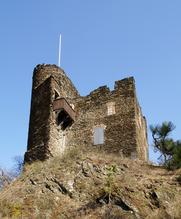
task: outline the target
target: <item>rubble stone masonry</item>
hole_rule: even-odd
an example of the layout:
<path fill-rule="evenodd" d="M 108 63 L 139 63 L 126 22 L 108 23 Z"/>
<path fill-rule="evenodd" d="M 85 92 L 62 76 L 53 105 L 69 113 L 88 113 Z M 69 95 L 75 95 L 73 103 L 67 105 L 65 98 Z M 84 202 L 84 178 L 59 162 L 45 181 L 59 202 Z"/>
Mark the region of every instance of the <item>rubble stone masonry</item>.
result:
<path fill-rule="evenodd" d="M 141 109 L 137 100 L 134 78 L 132 77 L 115 82 L 115 86 L 112 92 L 107 86 L 103 86 L 93 91 L 87 96 L 80 96 L 73 84 L 66 75 L 63 70 L 55 65 L 38 65 L 35 69 L 33 75 L 33 80 L 31 106 L 29 129 L 28 144 L 27 152 L 25 154 L 25 162 L 31 162 L 37 160 L 44 160 L 50 157 L 58 156 L 62 155 L 65 151 L 78 146 L 85 150 L 95 150 L 96 147 L 106 152 L 128 157 L 134 159 L 138 158 L 144 161 L 148 161 L 148 153 L 147 132 L 146 121 L 142 114 Z M 75 113 L 75 120 L 68 125 L 68 118 L 72 116 L 68 114 L 68 110 L 62 108 L 58 110 L 53 109 L 53 101 L 64 98 Z M 63 123 L 67 123 L 67 127 L 62 128 Z"/>

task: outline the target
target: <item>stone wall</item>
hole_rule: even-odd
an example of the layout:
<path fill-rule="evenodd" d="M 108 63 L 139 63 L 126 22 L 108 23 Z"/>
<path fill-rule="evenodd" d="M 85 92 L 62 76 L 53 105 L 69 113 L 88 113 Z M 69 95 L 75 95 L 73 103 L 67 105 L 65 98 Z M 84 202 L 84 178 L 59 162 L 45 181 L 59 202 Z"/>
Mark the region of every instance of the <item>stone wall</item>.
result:
<path fill-rule="evenodd" d="M 147 147 L 146 126 L 146 122 L 141 112 L 136 96 L 135 82 L 133 77 L 128 78 L 115 82 L 115 87 L 112 92 L 107 86 L 103 86 L 93 91 L 87 96 L 80 96 L 78 92 L 70 80 L 66 75 L 63 70 L 54 65 L 39 65 L 34 69 L 32 96 L 32 100 L 29 131 L 28 150 L 25 156 L 25 161 L 30 162 L 28 161 L 39 159 L 43 160 L 51 156 L 55 156 L 63 154 L 65 150 L 69 150 L 70 148 L 79 146 L 86 150 L 93 150 L 98 147 L 108 153 L 114 153 L 129 157 L 147 160 Z M 72 125 L 64 130 L 57 124 L 57 117 L 59 112 L 53 110 L 52 104 L 54 100 L 59 97 L 64 97 L 74 109 L 76 113 L 76 120 Z M 103 143 L 95 144 L 95 138 L 97 138 L 96 129 L 103 132 Z"/>
<path fill-rule="evenodd" d="M 31 111 L 30 116 L 28 144 L 28 150 L 25 155 L 25 159 L 26 161 L 38 159 L 43 160 L 48 156 L 47 149 L 48 151 L 49 131 L 49 120 L 51 108 L 50 109 L 51 97 L 51 77 L 44 82 L 44 83 L 40 84 L 40 86 L 35 89 L 32 89 L 32 94 Z"/>
<path fill-rule="evenodd" d="M 137 136 L 135 122 L 135 93 L 134 78 L 129 78 L 115 82 L 115 90 L 110 91 L 108 87 L 104 86 L 99 88 L 92 92 L 88 96 L 79 98 L 74 102 L 77 115 L 77 120 L 72 126 L 67 133 L 67 146 L 78 146 L 86 147 L 90 150 L 96 147 L 101 147 L 105 151 L 112 153 L 119 153 L 125 156 L 131 156 L 131 153 L 137 151 L 137 142 L 136 138 Z M 103 145 L 93 145 L 93 133 L 94 127 L 104 127 L 104 133 L 105 141 Z M 107 103 L 115 103 L 115 114 L 111 115 L 108 115 Z"/>
<path fill-rule="evenodd" d="M 55 114 L 52 107 L 53 102 L 57 93 L 59 97 L 64 97 L 69 99 L 79 97 L 79 93 L 78 92 L 69 78 L 65 75 L 64 71 L 55 65 L 37 65 L 33 73 L 33 79 L 32 94 L 31 103 L 30 118 L 28 140 L 28 144 L 27 151 L 25 154 L 25 161 L 29 162 L 30 161 L 38 159 L 39 160 L 43 160 L 51 156 L 61 154 L 61 150 L 59 148 L 59 144 L 61 133 L 57 131 L 57 127 Z"/>
<path fill-rule="evenodd" d="M 136 136 L 137 144 L 138 158 L 142 160 L 147 161 L 148 159 L 148 147 L 147 130 L 147 124 L 146 119 L 142 114 L 141 108 L 140 107 L 138 101 L 136 101 L 135 108 L 135 112 L 136 118 L 135 116 L 136 122 Z"/>

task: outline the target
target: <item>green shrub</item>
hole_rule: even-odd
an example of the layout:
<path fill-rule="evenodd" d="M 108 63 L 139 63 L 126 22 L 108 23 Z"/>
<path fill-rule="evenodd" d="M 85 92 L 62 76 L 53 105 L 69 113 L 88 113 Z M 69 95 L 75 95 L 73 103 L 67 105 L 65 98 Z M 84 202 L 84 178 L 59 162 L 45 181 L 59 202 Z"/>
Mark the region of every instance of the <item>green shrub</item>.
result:
<path fill-rule="evenodd" d="M 110 203 L 111 199 L 111 194 L 112 196 L 113 189 L 115 186 L 115 178 L 117 171 L 117 165 L 113 164 L 114 165 L 111 165 L 107 167 L 106 168 L 106 182 L 104 188 L 105 196 L 108 196 L 108 203 Z"/>

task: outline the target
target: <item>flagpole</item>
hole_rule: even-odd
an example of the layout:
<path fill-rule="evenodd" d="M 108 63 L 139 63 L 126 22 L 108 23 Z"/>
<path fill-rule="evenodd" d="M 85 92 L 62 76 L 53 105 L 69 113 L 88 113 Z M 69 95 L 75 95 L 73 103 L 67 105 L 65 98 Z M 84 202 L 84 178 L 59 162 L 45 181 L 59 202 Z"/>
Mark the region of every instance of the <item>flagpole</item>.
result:
<path fill-rule="evenodd" d="M 58 64 L 59 68 L 60 67 L 61 59 L 61 42 L 62 38 L 61 40 L 61 35 L 60 33 L 59 44 L 59 51 Z"/>

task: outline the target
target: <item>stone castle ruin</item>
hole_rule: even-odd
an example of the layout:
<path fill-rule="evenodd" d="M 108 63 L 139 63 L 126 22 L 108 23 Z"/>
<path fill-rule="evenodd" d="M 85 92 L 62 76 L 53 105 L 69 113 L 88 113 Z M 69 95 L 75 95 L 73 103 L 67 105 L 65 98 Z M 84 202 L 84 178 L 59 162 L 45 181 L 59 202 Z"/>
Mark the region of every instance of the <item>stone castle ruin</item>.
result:
<path fill-rule="evenodd" d="M 45 160 L 49 158 L 62 155 L 65 151 L 77 146 L 87 150 L 93 150 L 98 147 L 108 153 L 111 153 L 135 159 L 137 158 L 144 161 L 148 161 L 148 153 L 147 132 L 146 121 L 142 114 L 141 109 L 137 100 L 134 78 L 132 77 L 115 82 L 115 86 L 112 92 L 107 86 L 103 86 L 93 91 L 88 96 L 81 96 L 69 78 L 68 78 L 63 70 L 55 65 L 38 65 L 34 70 L 33 79 L 31 107 L 29 128 L 28 145 L 27 151 L 25 154 L 25 162 L 31 162 L 37 160 Z"/>

